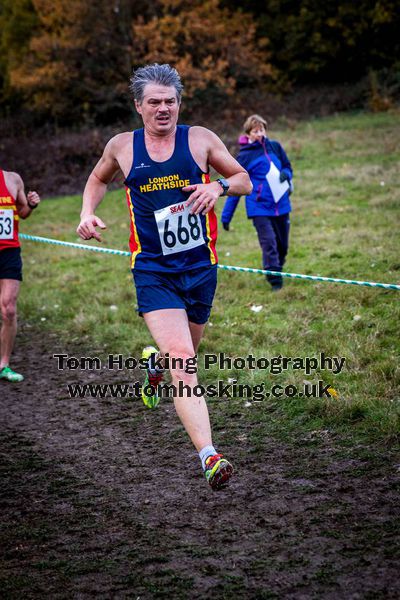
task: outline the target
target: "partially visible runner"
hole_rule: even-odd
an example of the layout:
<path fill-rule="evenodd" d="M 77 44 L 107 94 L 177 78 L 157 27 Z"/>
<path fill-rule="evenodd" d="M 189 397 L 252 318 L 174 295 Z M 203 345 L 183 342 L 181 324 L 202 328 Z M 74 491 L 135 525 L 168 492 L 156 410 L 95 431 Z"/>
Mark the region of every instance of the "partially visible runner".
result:
<path fill-rule="evenodd" d="M 32 190 L 26 196 L 23 181 L 17 173 L 9 172 L 0 170 L 0 298 L 2 321 L 0 336 L 0 378 L 13 382 L 19 382 L 24 379 L 23 375 L 15 372 L 9 366 L 17 329 L 17 300 L 22 279 L 22 267 L 21 252 L 18 234 L 19 218 L 26 219 L 40 202 L 40 196 Z"/>
<path fill-rule="evenodd" d="M 180 381 L 187 386 L 174 399 L 176 411 L 199 454 L 207 481 L 214 490 L 222 487 L 232 475 L 233 467 L 213 446 L 209 416 L 205 399 L 186 392 L 198 385 L 197 374 L 186 368 L 197 352 L 211 309 L 217 282 L 217 256 L 215 247 L 217 236 L 217 221 L 213 207 L 220 195 L 231 194 L 236 196 L 251 193 L 251 183 L 247 173 L 230 154 L 221 140 L 210 130 L 197 126 L 177 125 L 183 87 L 178 72 L 168 65 L 153 64 L 137 69 L 130 81 L 137 111 L 143 119 L 144 128 L 120 134 L 111 139 L 106 146 L 102 157 L 91 174 L 85 188 L 80 223 L 77 230 L 82 239 L 102 239 L 95 227 L 106 228 L 105 224 L 94 214 L 106 191 L 107 185 L 120 170 L 124 174 L 131 222 L 130 246 L 132 253 L 131 265 L 136 289 L 139 310 L 162 355 L 169 357 L 172 383 L 178 390 Z M 145 383 L 156 385 L 162 378 L 162 369 L 158 368 L 157 348 L 144 348 L 143 357 L 150 359 Z M 153 408 L 159 401 L 157 394 L 144 385 L 142 395 L 145 404 Z M 210 182 L 209 165 L 225 178 Z"/>

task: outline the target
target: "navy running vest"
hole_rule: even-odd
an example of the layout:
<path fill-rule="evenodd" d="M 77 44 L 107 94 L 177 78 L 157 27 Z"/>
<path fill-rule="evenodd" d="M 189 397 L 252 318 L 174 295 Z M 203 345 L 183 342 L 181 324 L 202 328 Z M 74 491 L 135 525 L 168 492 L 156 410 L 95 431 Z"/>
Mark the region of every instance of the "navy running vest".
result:
<path fill-rule="evenodd" d="M 191 193 L 182 192 L 182 188 L 188 185 L 199 183 L 210 183 L 209 174 L 202 171 L 193 158 L 189 149 L 188 138 L 189 126 L 178 124 L 175 139 L 175 146 L 172 156 L 164 162 L 153 161 L 148 154 L 145 144 L 143 128 L 133 132 L 133 164 L 125 181 L 128 207 L 130 212 L 131 223 L 130 247 L 132 254 L 131 266 L 134 270 L 165 272 L 180 272 L 201 267 L 213 266 L 218 262 L 215 247 L 217 235 L 217 219 L 213 210 L 206 215 L 191 215 L 184 204 Z"/>

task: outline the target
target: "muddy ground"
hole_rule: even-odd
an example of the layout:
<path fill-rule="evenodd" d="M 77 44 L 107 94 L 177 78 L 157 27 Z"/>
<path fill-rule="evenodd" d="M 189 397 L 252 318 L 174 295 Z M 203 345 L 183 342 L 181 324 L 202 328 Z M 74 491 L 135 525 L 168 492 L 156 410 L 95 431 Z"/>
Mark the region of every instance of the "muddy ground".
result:
<path fill-rule="evenodd" d="M 317 436 L 318 444 L 304 438 L 287 444 L 269 438 L 256 445 L 249 442 L 249 423 L 243 416 L 246 409 L 228 413 L 225 404 L 214 402 L 210 409 L 217 417 L 216 437 L 227 455 L 233 459 L 237 472 L 228 491 L 212 492 L 202 478 L 197 457 L 176 418 L 171 401 L 165 401 L 157 411 L 150 411 L 137 401 L 69 399 L 66 386 L 68 381 L 101 381 L 99 374 L 58 372 L 52 354 L 56 351 L 72 352 L 53 337 L 39 336 L 26 326 L 20 329 L 13 366 L 27 374 L 23 384 L 0 382 L 1 410 L 1 553 L 0 596 L 6 598 L 215 598 L 293 598 L 400 598 L 399 563 L 399 506 L 400 458 L 392 449 L 350 444 L 326 432 Z M 107 376 L 107 382 L 122 380 L 117 373 Z"/>

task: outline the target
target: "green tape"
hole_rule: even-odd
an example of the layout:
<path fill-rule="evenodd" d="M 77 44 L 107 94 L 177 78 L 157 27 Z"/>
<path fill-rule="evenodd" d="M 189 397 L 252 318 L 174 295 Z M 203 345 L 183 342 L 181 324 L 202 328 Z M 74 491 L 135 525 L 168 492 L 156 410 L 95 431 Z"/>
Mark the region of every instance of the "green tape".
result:
<path fill-rule="evenodd" d="M 400 285 L 363 281 L 306 275 L 293 273 L 281 272 L 242 267 L 224 265 L 218 264 L 218 268 L 224 270 L 259 274 L 266 275 L 281 275 L 282 277 L 305 280 L 344 284 L 395 290 L 400 291 Z M 131 252 L 125 251 L 69 242 L 25 234 L 20 234 L 19 237 L 29 241 L 39 242 L 68 247 L 108 254 L 123 256 L 130 256 Z"/>

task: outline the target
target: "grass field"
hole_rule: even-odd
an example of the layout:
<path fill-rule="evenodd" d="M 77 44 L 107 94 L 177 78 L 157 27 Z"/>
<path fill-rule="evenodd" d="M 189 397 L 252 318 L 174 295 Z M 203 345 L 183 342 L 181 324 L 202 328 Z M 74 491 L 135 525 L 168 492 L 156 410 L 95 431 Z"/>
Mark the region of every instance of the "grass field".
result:
<path fill-rule="evenodd" d="M 200 354 L 224 353 L 230 357 L 317 357 L 323 354 L 347 359 L 340 375 L 325 369 L 308 373 L 291 368 L 277 375 L 265 370 L 205 370 L 200 356 L 200 380 L 204 385 L 236 378 L 241 384 L 289 385 L 320 380 L 337 390 L 328 398 L 283 397 L 256 402 L 247 398 L 209 400 L 215 444 L 234 463 L 235 473 L 228 488 L 215 494 L 203 479 L 199 459 L 169 400 L 165 399 L 151 412 L 138 399 L 70 397 L 66 386 L 71 383 L 125 383 L 144 374 L 133 371 L 58 370 L 52 353 L 105 358 L 109 353 L 139 358 L 142 347 L 151 341 L 142 319 L 138 318 L 128 259 L 23 241 L 24 281 L 19 301 L 20 327 L 12 365 L 27 376 L 20 385 L 0 381 L 0 513 L 0 590 L 10 600 L 25 598 L 117 598 L 193 600 L 237 600 L 339 598 L 399 598 L 399 525 L 399 292 L 287 279 L 283 291 L 273 294 L 262 276 L 221 271 L 215 304 Z M 271 132 L 286 148 L 295 170 L 291 243 L 287 271 L 399 284 L 400 270 L 398 232 L 400 129 L 398 115 L 341 115 Z M 47 200 L 21 228 L 23 232 L 75 242 L 81 200 L 78 196 Z M 261 267 L 257 236 L 241 205 L 230 232 L 221 231 L 218 245 L 221 264 Z M 128 214 L 122 190 L 108 194 L 98 212 L 107 224 L 104 246 L 127 250 Z"/>
<path fill-rule="evenodd" d="M 324 380 L 338 392 L 330 398 L 281 398 L 249 403 L 247 419 L 254 424 L 252 444 L 269 433 L 289 438 L 308 432 L 330 430 L 346 437 L 396 442 L 400 424 L 399 372 L 399 292 L 332 284 L 286 280 L 284 290 L 273 295 L 262 276 L 219 271 L 219 285 L 211 320 L 201 347 L 201 353 L 224 353 L 230 356 L 300 357 L 325 355 L 345 357 L 344 370 L 337 376 L 326 370 L 306 374 L 301 370 L 291 370 L 274 375 L 262 370 L 200 370 L 200 381 L 206 384 L 231 378 L 253 385 L 264 382 L 268 390 L 275 383 L 302 386 L 304 381 Z M 295 174 L 290 249 L 285 270 L 292 272 L 400 284 L 399 238 L 398 234 L 400 191 L 400 122 L 397 114 L 343 115 L 302 123 L 271 133 L 270 137 L 280 140 L 291 159 Z M 115 354 L 138 357 L 144 344 L 151 342 L 144 323 L 135 313 L 135 298 L 128 258 L 108 256 L 23 241 L 24 282 L 19 302 L 20 318 L 37 329 L 53 332 L 88 356 Z M 79 218 L 81 199 L 75 196 L 45 200 L 34 216 L 21 226 L 21 232 L 78 242 L 75 231 Z M 220 231 L 218 247 L 220 263 L 259 268 L 262 260 L 256 234 L 240 205 L 229 232 Z M 103 237 L 105 247 L 126 249 L 129 232 L 127 207 L 123 190 L 109 193 L 97 213 L 109 226 Z M 215 424 L 248 400 L 240 398 L 229 401 L 212 400 Z M 263 305 L 257 314 L 251 310 L 251 305 Z"/>

